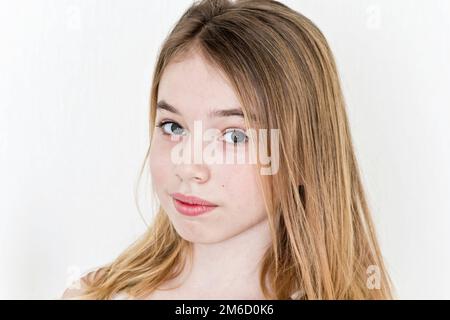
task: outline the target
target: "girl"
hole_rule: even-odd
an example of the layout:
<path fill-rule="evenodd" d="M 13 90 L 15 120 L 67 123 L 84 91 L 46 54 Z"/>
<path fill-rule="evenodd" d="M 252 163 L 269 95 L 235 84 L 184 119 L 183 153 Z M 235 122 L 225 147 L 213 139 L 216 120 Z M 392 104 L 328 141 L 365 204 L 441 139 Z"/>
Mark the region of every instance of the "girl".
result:
<path fill-rule="evenodd" d="M 392 288 L 381 255 L 355 156 L 338 75 L 333 55 L 321 31 L 307 18 L 277 1 L 261 0 L 204 0 L 195 2 L 182 16 L 162 45 L 154 72 L 150 103 L 151 142 L 144 166 L 149 161 L 153 190 L 161 205 L 148 231 L 111 263 L 82 277 L 80 290 L 67 289 L 63 298 L 97 299 L 392 299 Z M 204 131 L 197 124 L 209 131 L 216 128 L 208 146 L 201 141 L 200 148 L 204 156 L 207 148 L 214 149 L 216 159 L 240 157 L 245 158 L 259 147 L 268 156 L 255 162 L 226 163 L 194 161 L 199 152 L 179 162 L 178 151 L 191 150 L 191 138 Z"/>

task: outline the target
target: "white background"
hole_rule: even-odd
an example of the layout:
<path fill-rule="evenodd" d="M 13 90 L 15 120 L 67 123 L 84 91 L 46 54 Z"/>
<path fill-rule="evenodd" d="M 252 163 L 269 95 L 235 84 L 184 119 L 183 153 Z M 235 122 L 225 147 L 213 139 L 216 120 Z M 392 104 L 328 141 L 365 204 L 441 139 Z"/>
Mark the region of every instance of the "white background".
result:
<path fill-rule="evenodd" d="M 156 54 L 164 38 L 191 1 L 100 0 L 96 1 L 21 1 L 1 0 L 0 5 L 0 299 L 53 299 L 59 297 L 69 281 L 81 273 L 113 259 L 146 229 L 134 202 L 134 185 L 148 145 L 148 99 Z M 324 33 L 335 55 L 346 99 L 355 147 L 384 255 L 400 299 L 450 298 L 450 62 L 450 1 L 291 0 L 282 2 L 312 19 Z M 151 221 L 151 209 L 144 201 L 144 219 Z"/>

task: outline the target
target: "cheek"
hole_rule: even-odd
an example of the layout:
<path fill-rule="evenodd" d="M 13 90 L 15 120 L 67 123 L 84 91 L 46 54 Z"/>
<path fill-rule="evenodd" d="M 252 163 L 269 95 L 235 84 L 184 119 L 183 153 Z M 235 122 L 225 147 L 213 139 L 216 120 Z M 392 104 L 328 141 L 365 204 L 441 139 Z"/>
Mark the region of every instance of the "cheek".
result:
<path fill-rule="evenodd" d="M 226 165 L 219 169 L 221 174 L 217 173 L 216 176 L 220 176 L 220 185 L 221 191 L 225 198 L 228 199 L 228 205 L 233 212 L 240 214 L 243 212 L 247 212 L 253 216 L 261 216 L 265 212 L 262 192 L 259 187 L 257 173 L 255 167 L 252 165 Z"/>
<path fill-rule="evenodd" d="M 171 167 L 170 156 L 167 155 L 171 152 L 164 150 L 164 146 L 158 141 L 154 140 L 151 147 L 149 155 L 149 162 L 150 172 L 153 186 L 157 190 L 164 186 L 164 182 L 168 181 L 171 171 Z"/>

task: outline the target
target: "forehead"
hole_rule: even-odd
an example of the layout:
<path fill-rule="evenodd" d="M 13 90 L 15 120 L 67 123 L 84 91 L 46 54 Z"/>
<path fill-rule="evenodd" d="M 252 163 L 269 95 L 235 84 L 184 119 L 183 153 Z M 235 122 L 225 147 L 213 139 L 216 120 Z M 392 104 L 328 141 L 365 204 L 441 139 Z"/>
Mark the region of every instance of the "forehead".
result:
<path fill-rule="evenodd" d="M 183 112 L 193 112 L 197 111 L 206 112 L 211 109 L 227 107 L 236 107 L 240 105 L 238 97 L 225 76 L 215 67 L 209 64 L 198 54 L 192 54 L 178 62 L 173 62 L 168 65 L 163 72 L 158 89 L 158 100 L 164 100 L 178 107 Z"/>

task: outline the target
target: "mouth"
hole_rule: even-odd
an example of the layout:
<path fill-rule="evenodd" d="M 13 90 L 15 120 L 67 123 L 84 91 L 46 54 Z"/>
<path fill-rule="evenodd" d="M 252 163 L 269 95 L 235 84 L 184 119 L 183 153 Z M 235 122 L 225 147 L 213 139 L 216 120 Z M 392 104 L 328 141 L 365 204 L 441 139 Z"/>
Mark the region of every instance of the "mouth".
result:
<path fill-rule="evenodd" d="M 203 199 L 196 197 L 192 196 L 188 196 L 178 193 L 174 193 L 170 195 L 172 196 L 174 205 L 177 211 L 182 214 L 188 216 L 197 216 L 211 211 L 218 207 L 218 205 Z"/>

